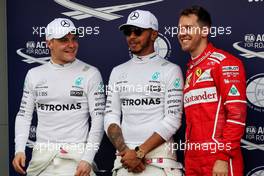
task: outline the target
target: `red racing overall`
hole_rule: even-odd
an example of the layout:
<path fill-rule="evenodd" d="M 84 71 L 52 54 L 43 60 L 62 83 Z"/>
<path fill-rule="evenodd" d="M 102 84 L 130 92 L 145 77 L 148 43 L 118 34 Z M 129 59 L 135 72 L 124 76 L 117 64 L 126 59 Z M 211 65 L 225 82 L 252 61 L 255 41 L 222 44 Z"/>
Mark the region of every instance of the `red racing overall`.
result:
<path fill-rule="evenodd" d="M 246 115 L 246 90 L 245 71 L 242 63 L 240 60 L 228 53 L 216 48 L 210 43 L 200 56 L 191 59 L 188 66 L 184 91 L 184 105 L 186 116 L 186 122 L 187 126 L 186 133 L 186 146 L 185 159 L 186 175 L 212 176 L 213 167 L 216 160 L 224 160 L 229 162 L 228 175 L 243 176 L 243 160 L 240 148 L 240 141 L 243 135 L 244 131 Z"/>

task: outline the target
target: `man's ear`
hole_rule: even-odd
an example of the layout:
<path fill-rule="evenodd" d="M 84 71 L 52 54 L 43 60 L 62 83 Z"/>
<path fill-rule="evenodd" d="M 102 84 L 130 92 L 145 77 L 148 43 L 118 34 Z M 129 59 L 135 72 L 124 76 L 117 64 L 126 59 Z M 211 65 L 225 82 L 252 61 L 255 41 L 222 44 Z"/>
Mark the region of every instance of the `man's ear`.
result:
<path fill-rule="evenodd" d="M 158 31 L 152 30 L 151 36 L 151 40 L 154 41 L 155 41 L 158 36 Z"/>
<path fill-rule="evenodd" d="M 52 41 L 50 40 L 46 40 L 46 43 L 49 49 L 53 48 L 52 47 Z"/>

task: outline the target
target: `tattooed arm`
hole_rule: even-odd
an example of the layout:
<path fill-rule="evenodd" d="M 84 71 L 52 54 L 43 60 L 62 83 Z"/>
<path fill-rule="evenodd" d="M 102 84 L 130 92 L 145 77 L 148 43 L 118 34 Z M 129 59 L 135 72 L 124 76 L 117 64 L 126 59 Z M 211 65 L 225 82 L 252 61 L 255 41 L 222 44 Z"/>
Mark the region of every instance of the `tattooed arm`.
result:
<path fill-rule="evenodd" d="M 105 113 L 104 120 L 104 127 L 108 137 L 111 142 L 117 150 L 120 153 L 116 154 L 121 157 L 121 161 L 123 165 L 123 167 L 128 169 L 128 171 L 131 171 L 136 173 L 141 172 L 145 169 L 145 167 L 142 161 L 136 157 L 136 152 L 133 150 L 129 149 L 129 148 L 125 143 L 124 137 L 122 133 L 122 130 L 120 126 L 121 122 L 121 101 L 118 88 L 116 89 L 115 85 L 116 79 L 118 76 L 117 77 L 116 73 L 114 68 L 110 76 L 109 83 L 107 89 L 107 97 Z"/>
<path fill-rule="evenodd" d="M 114 68 L 111 73 L 109 81 L 106 92 L 107 96 L 104 119 L 104 127 L 105 131 L 107 134 L 109 139 L 117 150 L 120 152 L 128 148 L 125 144 L 124 139 L 120 125 L 121 125 L 121 102 L 119 94 L 119 88 L 115 86 L 116 84 L 116 75 L 115 68 Z"/>
<path fill-rule="evenodd" d="M 122 132 L 122 131 L 119 125 L 115 124 L 111 124 L 108 128 L 107 132 L 108 136 L 109 139 L 116 149 L 120 152 L 126 150 L 124 149 L 129 149 L 126 144 L 125 145 L 124 138 Z"/>
<path fill-rule="evenodd" d="M 108 132 L 108 137 L 112 143 L 119 152 L 117 155 L 122 157 L 121 162 L 122 163 L 124 168 L 128 169 L 129 172 L 139 173 L 143 171 L 145 168 L 145 166 L 142 160 L 141 160 L 136 157 L 136 153 L 135 150 L 133 150 L 129 149 L 127 145 L 125 144 L 121 128 L 116 124 L 111 124 L 108 129 L 107 134 Z"/>

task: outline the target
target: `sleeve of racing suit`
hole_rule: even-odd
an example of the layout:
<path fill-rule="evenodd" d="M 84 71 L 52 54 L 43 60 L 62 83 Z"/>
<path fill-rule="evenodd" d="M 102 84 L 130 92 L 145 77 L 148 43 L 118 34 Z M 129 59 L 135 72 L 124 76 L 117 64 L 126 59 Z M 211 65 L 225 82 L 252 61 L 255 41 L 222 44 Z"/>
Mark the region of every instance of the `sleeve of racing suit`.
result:
<path fill-rule="evenodd" d="M 34 97 L 33 86 L 30 77 L 30 71 L 28 71 L 24 83 L 23 95 L 21 101 L 19 112 L 17 114 L 15 122 L 15 153 L 20 152 L 24 152 L 25 150 L 26 144 L 28 139 L 30 126 L 31 124 L 32 116 L 34 109 L 35 95 Z"/>
<path fill-rule="evenodd" d="M 115 69 L 113 69 L 110 76 L 109 82 L 107 88 L 107 96 L 105 113 L 104 122 L 104 129 L 107 135 L 107 131 L 110 125 L 112 124 L 116 124 L 120 126 L 121 107 L 121 103 L 117 87 L 115 77 Z"/>
<path fill-rule="evenodd" d="M 105 106 L 105 102 L 104 89 L 103 83 L 100 72 L 97 69 L 95 72 L 88 81 L 88 87 L 87 94 L 89 110 L 90 115 L 91 119 L 91 125 L 86 146 L 86 149 L 84 154 L 81 159 L 87 161 L 91 164 L 93 161 L 95 155 L 98 150 L 101 141 L 103 136 L 104 131 L 103 130 L 103 114 Z"/>
<path fill-rule="evenodd" d="M 234 156 L 238 148 L 240 148 L 240 142 L 244 132 L 246 116 L 246 87 L 245 72 L 244 67 L 241 61 L 236 58 L 227 58 L 223 60 L 218 68 L 217 77 L 218 81 L 216 83 L 220 91 L 220 95 L 222 98 L 222 102 L 224 105 L 225 117 L 226 121 L 222 133 L 222 141 L 225 146 L 225 150 L 219 150 L 218 155 L 218 159 L 227 161 Z"/>
<path fill-rule="evenodd" d="M 164 117 L 160 124 L 159 124 L 157 129 L 154 131 L 157 133 L 166 141 L 170 139 L 172 135 L 176 133 L 176 131 L 180 128 L 181 124 L 182 113 L 183 85 L 184 83 L 181 70 L 179 66 L 175 66 L 175 67 L 167 72 L 165 87 L 164 110 Z"/>

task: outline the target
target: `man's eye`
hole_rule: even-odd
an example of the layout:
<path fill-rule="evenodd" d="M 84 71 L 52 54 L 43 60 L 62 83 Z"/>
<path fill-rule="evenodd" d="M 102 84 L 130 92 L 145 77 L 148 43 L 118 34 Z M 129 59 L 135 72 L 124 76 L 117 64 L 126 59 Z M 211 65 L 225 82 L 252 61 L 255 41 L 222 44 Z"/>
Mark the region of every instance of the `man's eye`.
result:
<path fill-rule="evenodd" d="M 78 41 L 78 37 L 74 37 L 73 40 L 74 41 Z"/>
<path fill-rule="evenodd" d="M 58 40 L 61 42 L 67 42 L 69 40 L 66 38 L 62 38 Z"/>

